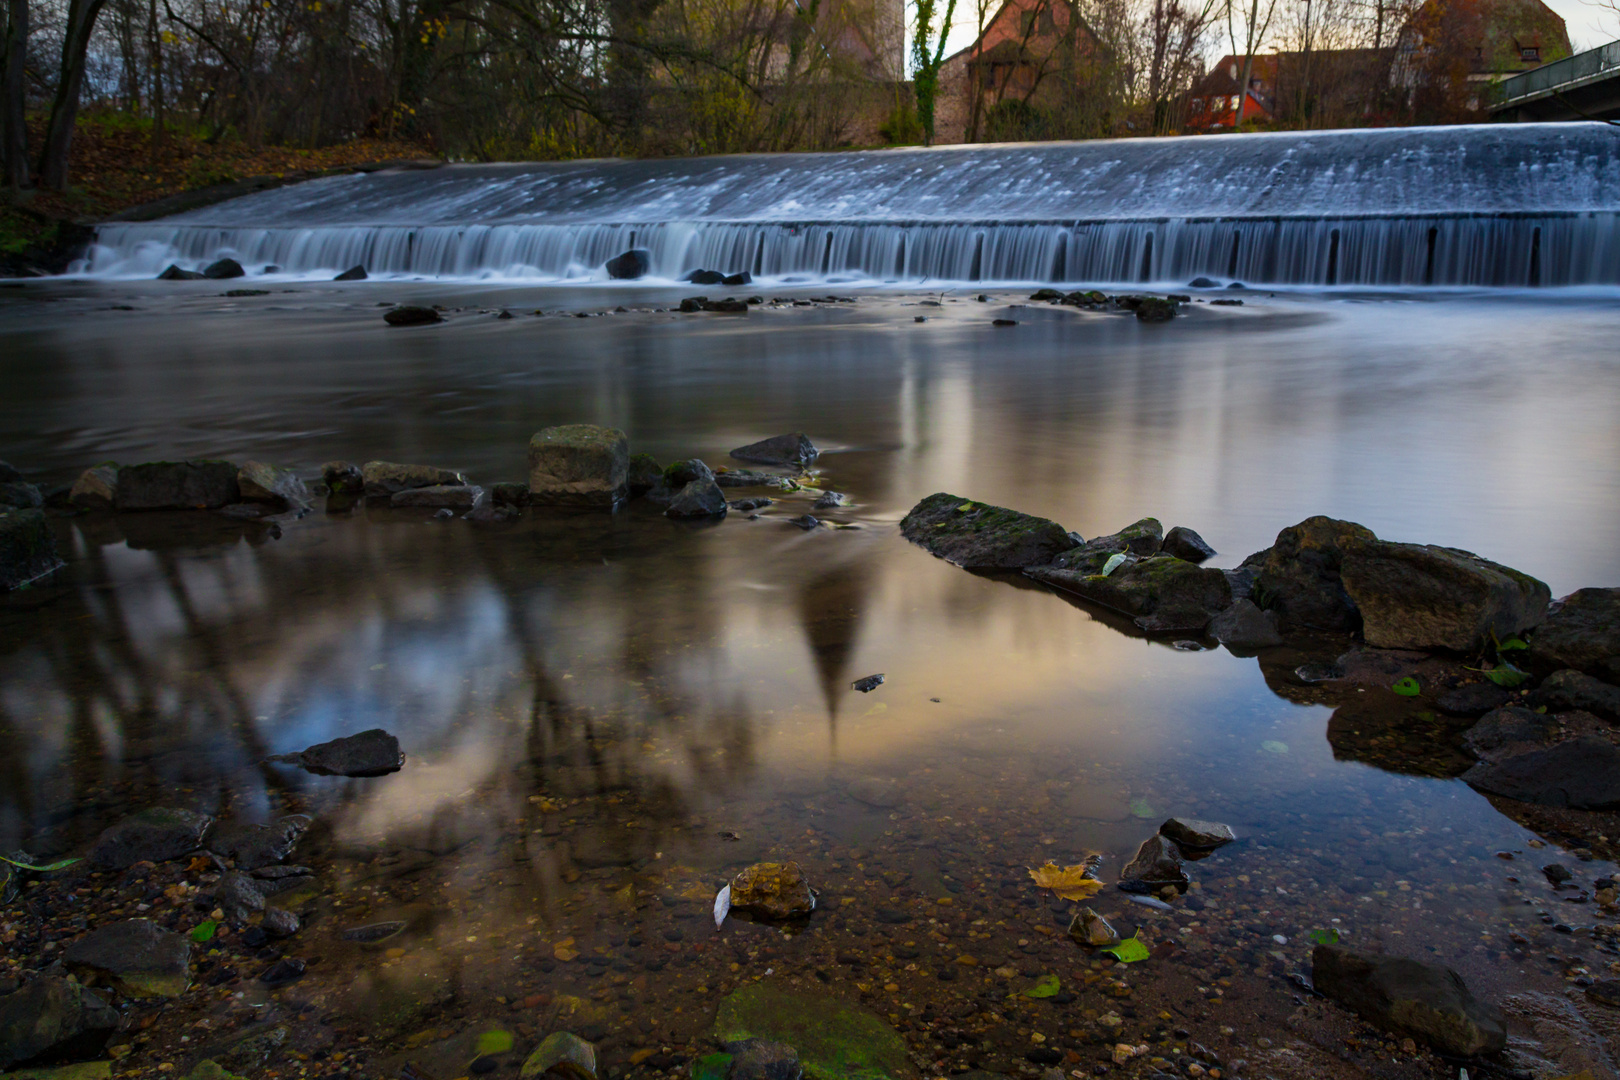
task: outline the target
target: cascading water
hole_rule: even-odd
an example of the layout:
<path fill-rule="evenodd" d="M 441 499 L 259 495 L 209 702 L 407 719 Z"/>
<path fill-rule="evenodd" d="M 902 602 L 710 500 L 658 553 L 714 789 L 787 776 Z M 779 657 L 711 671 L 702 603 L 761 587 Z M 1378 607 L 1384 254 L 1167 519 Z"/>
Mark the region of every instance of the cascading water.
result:
<path fill-rule="evenodd" d="M 650 251 L 652 276 L 672 279 L 699 267 L 771 278 L 1108 283 L 1183 281 L 1199 275 L 1270 284 L 1546 286 L 1620 283 L 1620 130 L 1603 123 L 1389 129 L 660 160 L 447 167 L 334 177 L 256 194 L 151 223 L 104 225 L 83 271 L 108 276 L 151 276 L 173 262 L 190 268 L 229 254 L 250 267 L 305 274 L 364 266 L 372 274 L 465 278 L 578 279 L 605 278 L 602 263 L 630 247 Z"/>

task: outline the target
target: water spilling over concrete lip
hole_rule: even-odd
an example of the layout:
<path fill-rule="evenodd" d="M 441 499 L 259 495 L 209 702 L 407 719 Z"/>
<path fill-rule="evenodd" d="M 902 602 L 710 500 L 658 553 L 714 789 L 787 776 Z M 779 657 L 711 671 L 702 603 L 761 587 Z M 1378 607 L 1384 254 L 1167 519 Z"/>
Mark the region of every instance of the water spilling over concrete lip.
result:
<path fill-rule="evenodd" d="M 106 225 L 88 269 L 97 274 L 148 276 L 173 259 L 187 264 L 230 253 L 251 266 L 276 265 L 293 272 L 364 265 L 373 273 L 451 277 L 604 278 L 602 263 L 632 246 L 650 250 L 653 276 L 671 278 L 697 266 L 764 277 L 854 275 L 878 280 L 1129 281 L 1186 279 L 1200 274 L 1272 283 L 1534 285 L 1620 282 L 1620 139 L 1609 125 L 1581 123 L 1391 129 L 656 160 L 455 166 L 328 178 L 233 200 L 152 223 Z"/>

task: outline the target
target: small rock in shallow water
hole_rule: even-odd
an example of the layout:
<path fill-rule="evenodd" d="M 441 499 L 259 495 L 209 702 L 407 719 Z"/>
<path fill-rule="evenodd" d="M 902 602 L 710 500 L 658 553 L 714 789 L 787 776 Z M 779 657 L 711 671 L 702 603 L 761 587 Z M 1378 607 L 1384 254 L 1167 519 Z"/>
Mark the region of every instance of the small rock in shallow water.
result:
<path fill-rule="evenodd" d="M 268 987 L 273 988 L 288 984 L 302 977 L 306 971 L 306 963 L 301 958 L 289 957 L 278 961 L 259 975 L 259 981 Z"/>
<path fill-rule="evenodd" d="M 359 466 L 347 461 L 335 460 L 322 464 L 322 478 L 327 487 L 329 494 L 360 494 L 364 488 L 364 476 Z"/>
<path fill-rule="evenodd" d="M 204 278 L 212 280 L 223 280 L 245 276 L 244 267 L 236 260 L 228 257 L 219 259 L 204 268 L 201 273 Z"/>
<path fill-rule="evenodd" d="M 790 519 L 788 523 L 796 526 L 807 531 L 813 530 L 819 527 L 821 523 L 819 519 L 807 514 L 796 518 Z"/>
<path fill-rule="evenodd" d="M 127 997 L 140 999 L 177 997 L 189 987 L 190 944 L 186 938 L 144 918 L 106 924 L 67 946 L 62 955 L 63 964 L 86 982 L 96 981 L 111 985 Z"/>
<path fill-rule="evenodd" d="M 297 915 L 283 908 L 266 907 L 260 926 L 273 937 L 288 937 L 297 933 L 301 927 L 301 922 Z"/>
<path fill-rule="evenodd" d="M 385 322 L 391 326 L 416 326 L 440 323 L 444 321 L 441 315 L 432 308 L 413 305 L 407 305 L 394 308 L 385 313 Z"/>
<path fill-rule="evenodd" d="M 813 504 L 813 509 L 828 509 L 844 507 L 848 504 L 847 498 L 843 493 L 828 491 L 821 495 Z"/>
<path fill-rule="evenodd" d="M 781 920 L 810 914 L 816 903 L 803 872 L 797 863 L 759 863 L 745 869 L 732 880 L 730 897 L 732 910 L 747 911 L 764 918 Z"/>
<path fill-rule="evenodd" d="M 312 746 L 299 753 L 275 756 L 268 760 L 297 765 L 316 775 L 337 775 L 353 777 L 375 777 L 398 771 L 402 766 L 405 758 L 396 737 L 381 729 L 371 729 L 360 733 Z"/>
<path fill-rule="evenodd" d="M 149 808 L 125 819 L 105 830 L 98 838 L 86 859 L 92 866 L 104 869 L 124 869 L 140 861 L 160 862 L 186 855 L 198 848 L 214 819 L 208 815 L 176 808 Z"/>
<path fill-rule="evenodd" d="M 82 1057 L 95 1055 L 121 1024 L 120 1014 L 95 993 L 71 979 L 40 974 L 19 990 L 0 998 L 0 1069 L 9 1069 L 19 1063 L 57 1054 Z"/>
<path fill-rule="evenodd" d="M 1315 685 L 1344 678 L 1344 669 L 1335 663 L 1324 663 L 1318 662 L 1302 665 L 1295 669 L 1295 676 L 1302 682 L 1308 685 Z"/>
<path fill-rule="evenodd" d="M 665 512 L 668 517 L 682 519 L 724 517 L 728 510 L 728 504 L 720 487 L 712 479 L 694 479 L 681 488 L 671 501 Z"/>
<path fill-rule="evenodd" d="M 370 924 L 342 931 L 340 936 L 343 940 L 365 944 L 374 944 L 394 937 L 402 932 L 406 926 L 406 922 L 397 920 Z"/>
<path fill-rule="evenodd" d="M 1174 842 L 1163 836 L 1157 834 L 1143 842 L 1135 856 L 1121 871 L 1120 878 L 1121 882 L 1138 881 L 1151 885 L 1173 885 L 1184 888 L 1189 881 L 1182 865 L 1181 855 Z"/>
<path fill-rule="evenodd" d="M 368 276 L 367 272 L 363 265 L 357 265 L 335 276 L 333 280 L 337 282 L 346 282 L 367 280 Z"/>
<path fill-rule="evenodd" d="M 777 436 L 732 450 L 729 456 L 741 460 L 774 465 L 805 465 L 815 460 L 820 452 L 805 434 L 796 432 Z"/>
<path fill-rule="evenodd" d="M 560 1080 L 595 1080 L 597 1073 L 596 1051 L 593 1044 L 569 1032 L 555 1032 L 547 1036 L 523 1064 L 520 1075 L 523 1080 L 554 1074 Z"/>
<path fill-rule="evenodd" d="M 1543 875 L 1552 883 L 1557 885 L 1570 881 L 1573 875 L 1570 870 L 1561 864 L 1551 863 L 1542 867 Z"/>
<path fill-rule="evenodd" d="M 773 504 L 773 500 L 768 497 L 760 497 L 729 501 L 728 505 L 730 509 L 746 513 L 760 509 Z"/>
<path fill-rule="evenodd" d="M 1120 939 L 1119 935 L 1103 917 L 1089 907 L 1081 907 L 1071 919 L 1068 929 L 1069 936 L 1079 944 L 1096 947 L 1111 946 L 1117 944 Z"/>
<path fill-rule="evenodd" d="M 1166 553 L 1190 562 L 1200 563 L 1215 555 L 1215 550 L 1206 543 L 1198 533 L 1186 527 L 1175 526 L 1165 534 L 1160 550 Z"/>
<path fill-rule="evenodd" d="M 856 691 L 866 693 L 874 690 L 885 682 L 885 674 L 879 673 L 855 681 L 852 685 Z"/>
<path fill-rule="evenodd" d="M 1179 847 L 1203 850 L 1213 849 L 1236 840 L 1235 834 L 1229 826 L 1220 823 L 1188 818 L 1173 817 L 1161 824 L 1160 833 L 1175 842 Z"/>

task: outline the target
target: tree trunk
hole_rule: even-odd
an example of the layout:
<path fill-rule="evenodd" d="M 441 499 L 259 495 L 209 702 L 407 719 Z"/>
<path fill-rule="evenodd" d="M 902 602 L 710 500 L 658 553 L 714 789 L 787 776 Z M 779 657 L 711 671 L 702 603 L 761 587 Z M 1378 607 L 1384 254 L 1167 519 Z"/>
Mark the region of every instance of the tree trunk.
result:
<path fill-rule="evenodd" d="M 88 47 L 95 22 L 106 0 L 70 0 L 67 23 L 64 35 L 61 66 L 56 92 L 53 98 L 39 169 L 41 185 L 52 190 L 65 189 L 68 176 L 69 154 L 76 121 Z"/>
<path fill-rule="evenodd" d="M 3 145 L 0 149 L 0 160 L 4 166 L 4 182 L 15 190 L 29 186 L 29 170 L 27 153 L 25 60 L 29 23 L 28 0 L 9 0 L 5 37 L 3 95 L 4 116 L 0 128 L 3 133 Z"/>

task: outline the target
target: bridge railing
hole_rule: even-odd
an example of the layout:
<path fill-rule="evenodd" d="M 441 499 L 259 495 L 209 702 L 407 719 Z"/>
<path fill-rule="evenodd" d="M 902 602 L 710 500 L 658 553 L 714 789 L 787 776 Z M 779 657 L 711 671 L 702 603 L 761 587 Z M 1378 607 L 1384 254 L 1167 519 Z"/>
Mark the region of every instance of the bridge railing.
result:
<path fill-rule="evenodd" d="M 1505 79 L 1497 84 L 1493 106 L 1499 109 L 1524 99 L 1589 79 L 1620 68 L 1620 40 L 1555 61 Z"/>

